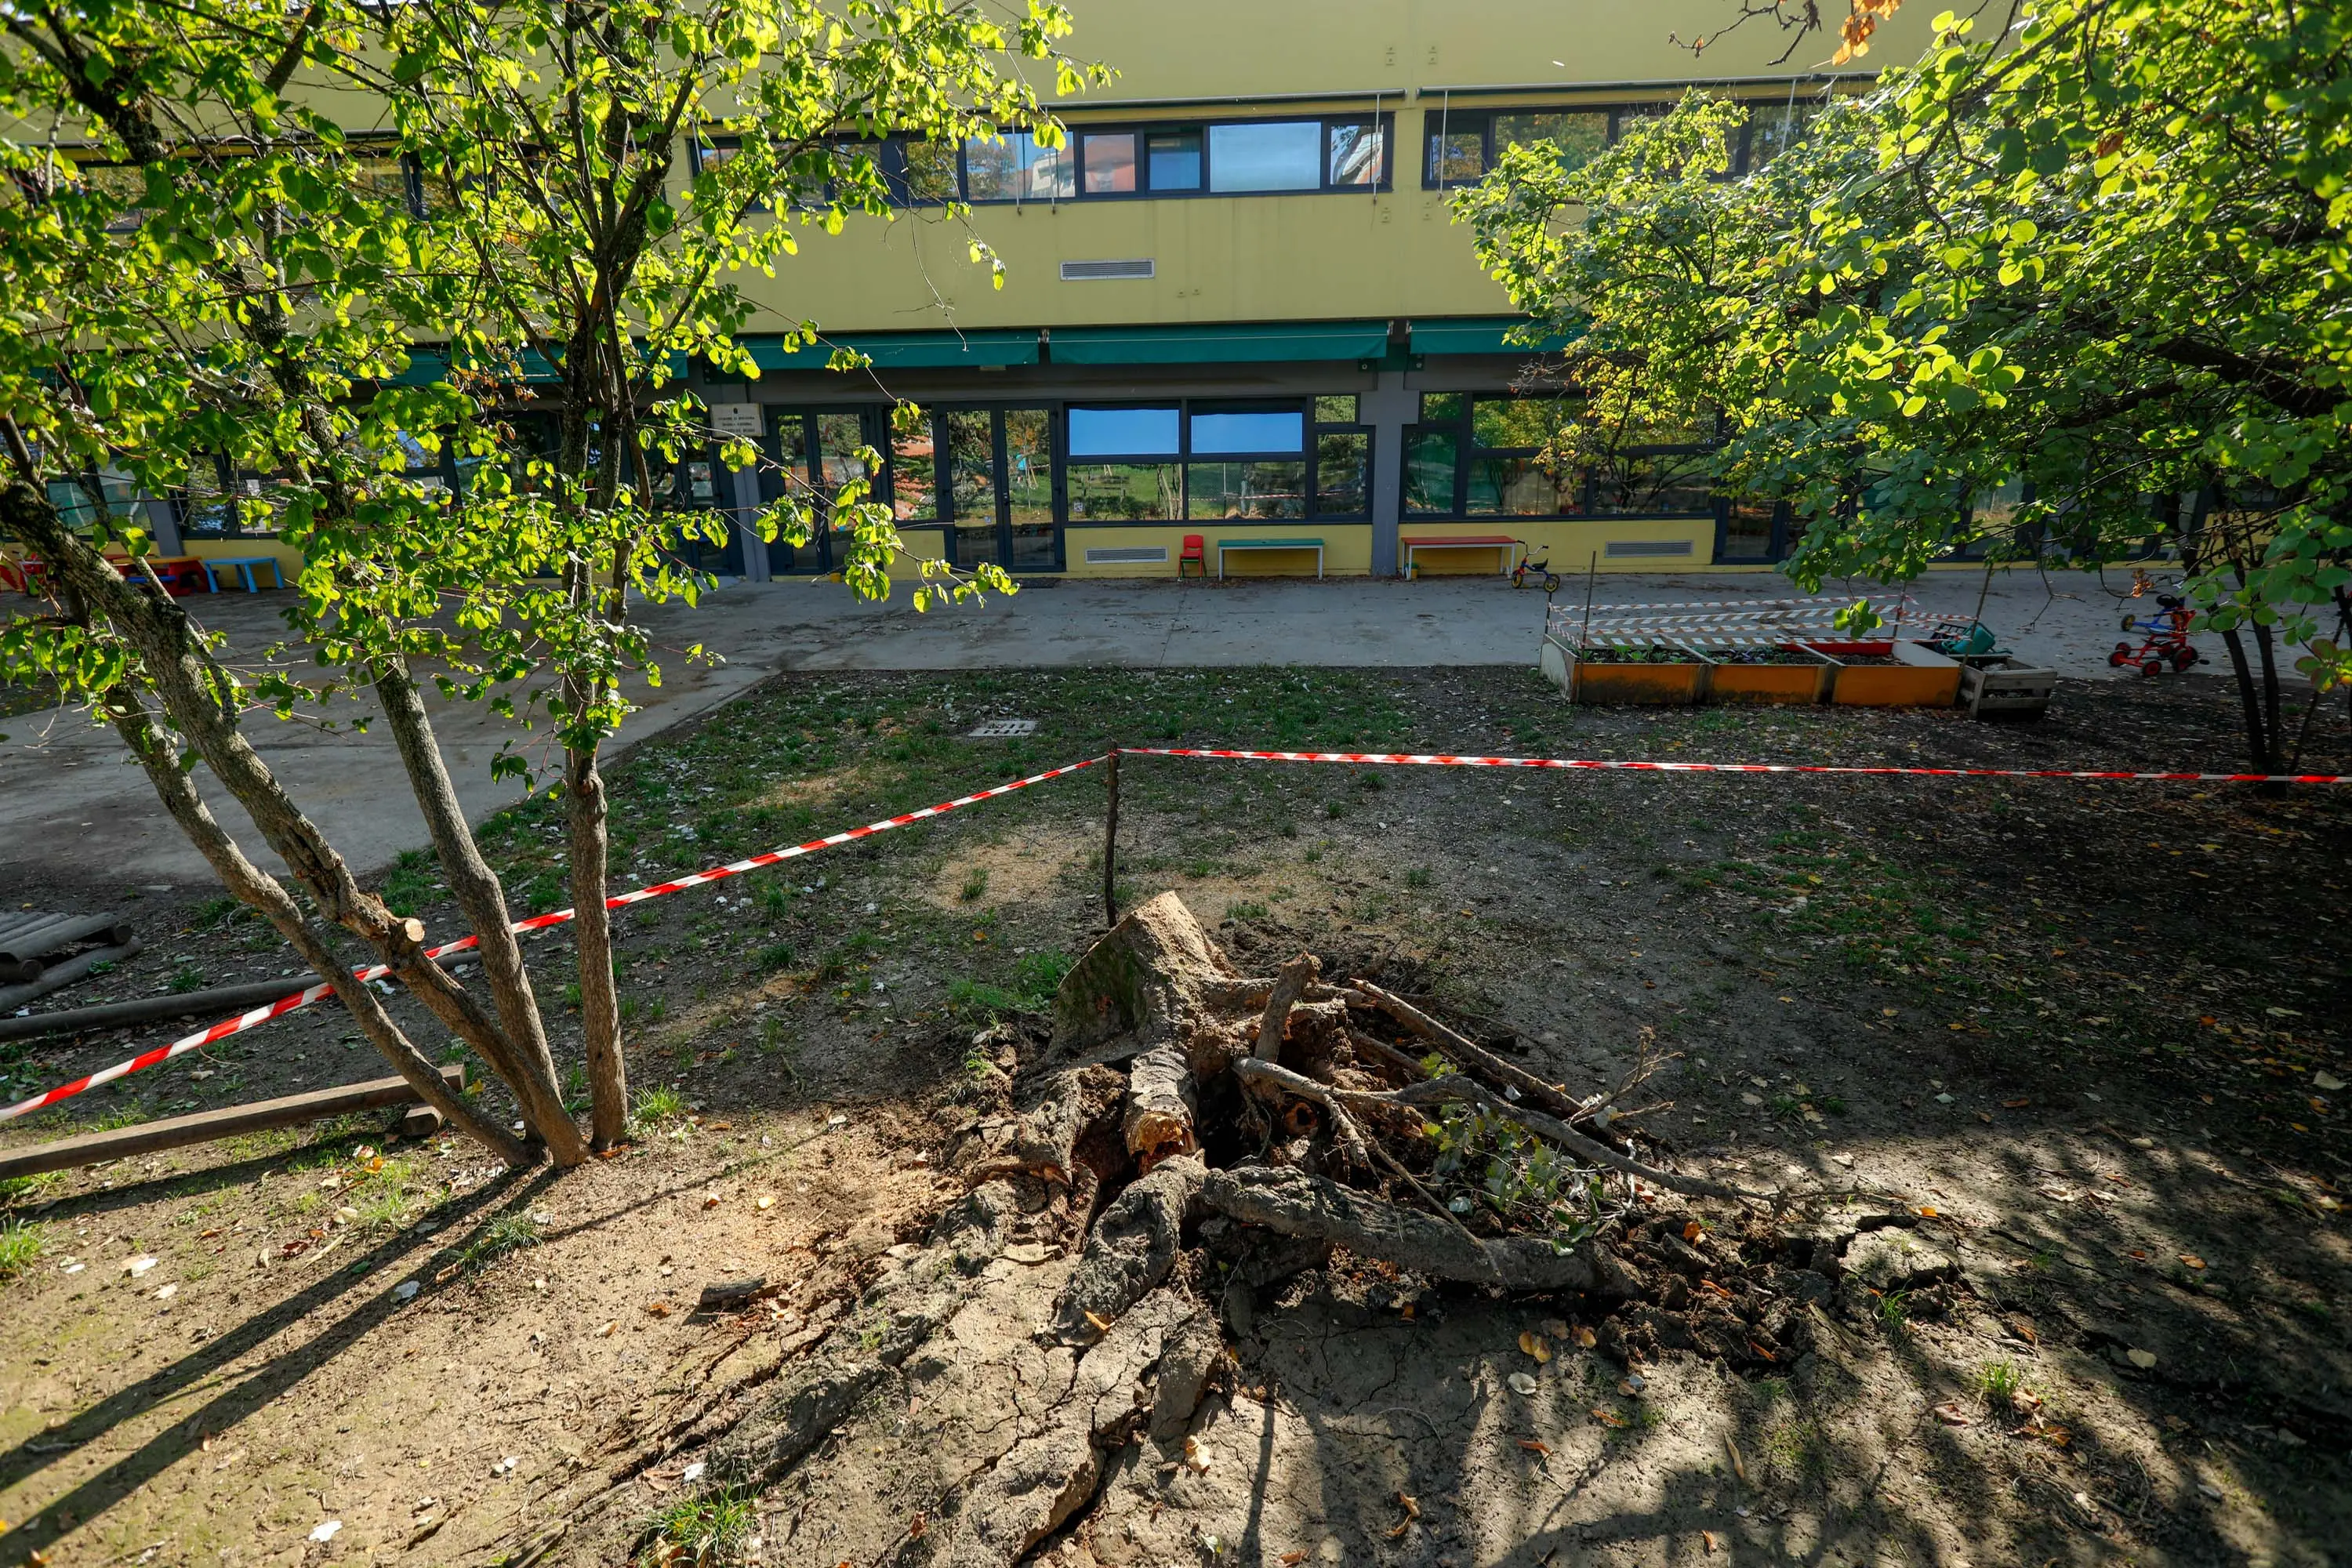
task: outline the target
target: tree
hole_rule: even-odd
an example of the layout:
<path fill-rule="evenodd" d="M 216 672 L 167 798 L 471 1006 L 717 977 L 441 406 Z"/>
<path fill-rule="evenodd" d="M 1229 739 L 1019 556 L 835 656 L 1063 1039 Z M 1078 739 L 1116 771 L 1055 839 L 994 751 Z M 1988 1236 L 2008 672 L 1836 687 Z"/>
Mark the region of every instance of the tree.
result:
<path fill-rule="evenodd" d="M 1883 72 L 1868 92 L 1823 103 L 1802 141 L 1744 179 L 1728 180 L 1723 137 L 1746 110 L 1697 94 L 1580 168 L 1524 147 L 1456 202 L 1484 262 L 1546 330 L 1578 333 L 1559 369 L 1590 393 L 1582 422 L 1707 418 L 1719 423 L 1715 476 L 1723 489 L 1786 502 L 1805 529 L 1785 570 L 1809 587 L 1835 574 L 1906 580 L 1956 551 L 2097 566 L 2136 557 L 2152 535 L 2179 549 L 2194 601 L 2229 645 L 2252 764 L 2264 773 L 2290 768 L 2300 737 L 2282 710 L 2281 668 L 2291 660 L 2324 690 L 2352 677 L 2352 334 L 2346 333 L 2352 142 L 2352 19 L 2339 8 L 2223 1 L 2052 0 L 1991 38 L 1948 14 L 1920 62 Z M 1992 502 L 2021 480 L 2032 499 L 2012 508 Z"/>
<path fill-rule="evenodd" d="M 1000 118 L 1043 121 L 1034 93 L 996 68 L 1014 57 L 1049 58 L 1066 16 L 1034 6 L 1013 40 L 974 6 L 849 6 L 826 15 L 788 0 L 688 12 L 435 3 L 385 9 L 205 0 L 205 5 L 9 10 L 0 93 L 48 139 L 5 143 L 12 223 L 0 227 L 0 300 L 19 330 L 0 344 L 0 425 L 10 470 L 0 526 L 50 563 L 58 613 L 13 620 L 0 638 L 10 674 L 46 673 L 100 705 L 226 883 L 295 943 L 425 1096 L 516 1163 L 522 1146 L 455 1101 L 297 905 L 212 823 L 186 780 L 199 758 L 247 809 L 324 919 L 356 932 L 514 1089 L 531 1132 L 567 1164 L 585 1152 L 557 1090 L 547 1037 L 499 890 L 465 823 L 421 701 L 413 659 L 445 659 L 445 689 L 483 699 L 552 656 L 575 811 L 574 885 L 599 944 L 604 902 L 602 791 L 594 748 L 625 713 L 614 677 L 645 645 L 622 616 L 628 586 L 691 593 L 695 581 L 664 553 L 688 527 L 653 506 L 647 447 L 680 438 L 687 405 L 652 401 L 678 350 L 729 363 L 747 307 L 720 274 L 791 250 L 788 232 L 747 212 L 762 192 L 797 197 L 832 229 L 884 194 L 872 157 L 828 140 L 849 122 L 956 135 Z M 133 521 L 74 503 L 74 487 L 110 468 L 153 496 L 185 489 L 220 459 L 273 481 L 253 503 L 306 553 L 296 620 L 326 661 L 374 689 L 490 978 L 489 1009 L 421 955 L 422 929 L 364 891 L 236 728 L 240 710 L 260 696 L 284 713 L 336 686 L 247 685 L 176 604 L 129 584 L 100 547 L 148 548 Z M 683 226 L 666 188 L 673 154 L 719 101 L 782 128 L 772 149 L 756 128 L 740 202 L 704 201 Z M 322 85 L 375 89 L 449 199 L 441 216 L 412 211 L 404 179 L 311 103 L 338 101 Z M 565 439 L 551 460 L 521 452 L 492 396 L 532 352 L 562 368 Z M 859 585 L 886 592 L 897 536 L 856 489 L 839 498 L 856 535 Z M 451 325 L 463 384 L 399 385 L 414 341 Z M 457 497 L 407 474 L 403 453 L 447 442 L 468 457 L 475 479 Z M 615 1027 L 605 1030 L 595 1105 L 598 1142 L 616 1137 L 626 1108 Z M 615 1026 L 608 951 L 583 971 Z M 563 62 L 552 98 L 532 86 L 551 50 Z M 812 526 L 805 501 L 782 508 L 784 527 Z M 86 126 L 97 160 L 62 152 Z M 541 136 L 551 124 L 573 135 L 560 154 Z"/>

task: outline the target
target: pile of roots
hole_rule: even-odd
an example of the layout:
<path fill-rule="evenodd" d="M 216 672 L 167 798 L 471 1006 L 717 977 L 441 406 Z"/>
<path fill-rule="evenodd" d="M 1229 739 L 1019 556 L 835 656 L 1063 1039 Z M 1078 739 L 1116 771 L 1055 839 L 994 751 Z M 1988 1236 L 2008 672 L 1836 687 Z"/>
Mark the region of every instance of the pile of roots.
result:
<path fill-rule="evenodd" d="M 1174 893 L 1140 906 L 1091 949 L 1062 984 L 1049 1050 L 1022 1073 L 1024 1110 L 995 1152 L 969 1165 L 974 1183 L 1014 1173 L 1066 1186 L 1069 1222 L 1086 1241 L 1055 1322 L 1075 1342 L 1098 1333 L 1168 1275 L 1192 1226 L 1211 1215 L 1234 1223 L 1216 1232 L 1306 1266 L 1333 1247 L 1423 1279 L 1524 1291 L 1637 1295 L 1638 1284 L 1606 1242 L 1646 1196 L 1665 1193 L 1735 1198 L 1734 1189 L 1641 1161 L 1624 1142 L 1615 1102 L 1654 1063 L 1606 1091 L 1579 1098 L 1488 1049 L 1424 1009 L 1364 978 L 1326 978 L 1315 956 L 1302 952 L 1264 977 L 1241 974 Z"/>

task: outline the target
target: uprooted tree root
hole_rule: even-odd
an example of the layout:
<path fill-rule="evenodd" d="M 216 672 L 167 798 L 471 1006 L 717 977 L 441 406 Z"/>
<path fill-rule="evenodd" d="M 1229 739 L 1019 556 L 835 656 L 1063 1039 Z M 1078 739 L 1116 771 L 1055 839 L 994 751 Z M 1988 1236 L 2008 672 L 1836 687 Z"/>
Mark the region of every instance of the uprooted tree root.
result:
<path fill-rule="evenodd" d="M 1746 1373 L 1789 1367 L 1834 1328 L 1825 1308 L 1864 1315 L 1875 1290 L 1903 1285 L 1927 1308 L 1949 1263 L 1922 1250 L 1866 1249 L 1875 1271 L 1839 1280 L 1856 1236 L 1913 1223 L 1906 1214 L 1844 1215 L 1832 1224 L 1780 1224 L 1754 1195 L 1642 1158 L 1616 1104 L 1659 1065 L 1647 1050 L 1627 1080 L 1579 1099 L 1367 978 L 1328 981 L 1303 952 L 1265 977 L 1240 974 L 1172 892 L 1146 902 L 1095 944 L 1061 985 L 1051 1037 L 1007 1082 L 1003 1114 L 974 1123 L 949 1161 L 970 1188 L 919 1245 L 900 1247 L 823 1330 L 806 1329 L 744 1389 L 714 1394 L 699 1413 L 612 1474 L 625 1480 L 656 1458 L 698 1449 L 710 1484 L 757 1489 L 774 1484 L 921 1355 L 992 1279 L 1060 1243 L 1077 1251 L 1051 1301 L 1008 1331 L 1060 1390 L 1045 1411 L 916 1515 L 892 1560 L 1009 1568 L 1087 1506 L 1112 1455 L 1129 1443 L 1180 1441 L 1207 1390 L 1233 1377 L 1219 1320 L 1245 1326 L 1257 1291 L 1312 1268 L 1372 1269 L 1413 1295 L 1412 1281 L 1548 1297 L 1559 1310 L 1552 1331 L 1632 1363 L 1671 1353 L 1703 1353 Z"/>

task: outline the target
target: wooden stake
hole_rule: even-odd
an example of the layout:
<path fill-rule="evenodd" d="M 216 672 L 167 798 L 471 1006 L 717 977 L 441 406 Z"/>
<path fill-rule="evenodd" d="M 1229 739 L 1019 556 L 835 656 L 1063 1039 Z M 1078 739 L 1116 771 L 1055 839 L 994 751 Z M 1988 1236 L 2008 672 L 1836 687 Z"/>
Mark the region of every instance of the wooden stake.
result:
<path fill-rule="evenodd" d="M 1119 805 L 1119 749 L 1114 746 L 1108 755 L 1108 806 L 1104 856 L 1103 899 L 1107 927 L 1115 926 L 1118 919 L 1115 889 L 1115 861 Z"/>
<path fill-rule="evenodd" d="M 223 1139 L 235 1134 L 298 1124 L 374 1107 L 413 1103 L 419 1099 L 415 1089 L 401 1078 L 392 1077 L 239 1106 L 235 1106 L 69 1138 L 0 1152 L 0 1177 L 30 1174 Z M 462 1091 L 465 1077 L 463 1065 L 447 1065 L 439 1070 L 453 1092 Z"/>

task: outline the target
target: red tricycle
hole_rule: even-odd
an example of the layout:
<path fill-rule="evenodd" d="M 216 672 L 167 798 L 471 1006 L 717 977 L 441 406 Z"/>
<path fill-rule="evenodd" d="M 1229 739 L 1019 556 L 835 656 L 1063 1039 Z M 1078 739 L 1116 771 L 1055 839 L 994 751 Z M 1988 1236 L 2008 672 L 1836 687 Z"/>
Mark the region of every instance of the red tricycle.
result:
<path fill-rule="evenodd" d="M 2136 649 L 2129 641 L 2119 641 L 2108 656 L 2111 668 L 2136 666 L 2144 678 L 2159 676 L 2168 662 L 2176 672 L 2185 672 L 2202 657 L 2188 639 L 2195 614 L 2179 596 L 2162 595 L 2158 597 L 2158 613 L 2144 619 L 2126 613 L 2121 619 L 2121 630 L 2140 635 L 2141 642 Z"/>

